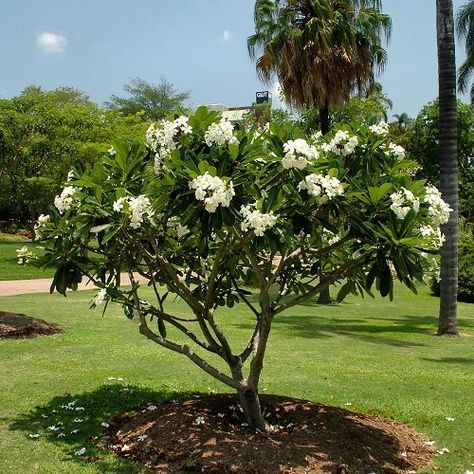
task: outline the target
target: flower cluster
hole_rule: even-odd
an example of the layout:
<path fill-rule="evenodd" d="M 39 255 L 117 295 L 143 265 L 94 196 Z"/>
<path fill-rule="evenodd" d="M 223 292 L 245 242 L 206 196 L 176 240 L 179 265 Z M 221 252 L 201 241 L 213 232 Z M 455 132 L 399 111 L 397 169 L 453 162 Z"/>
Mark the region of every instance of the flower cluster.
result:
<path fill-rule="evenodd" d="M 355 136 L 350 136 L 348 132 L 340 130 L 336 132 L 336 133 L 333 139 L 328 143 L 323 144 L 321 148 L 325 151 L 329 151 L 334 153 L 340 156 L 348 156 L 354 152 L 358 144 L 358 138 Z"/>
<path fill-rule="evenodd" d="M 427 238 L 431 241 L 432 245 L 439 248 L 443 245 L 445 241 L 445 237 L 440 228 L 438 227 L 424 226 L 420 226 L 420 233 L 422 237 Z"/>
<path fill-rule="evenodd" d="M 377 135 L 386 136 L 388 135 L 390 129 L 388 124 L 384 121 L 380 121 L 378 124 L 370 126 L 369 129 L 371 132 Z"/>
<path fill-rule="evenodd" d="M 339 235 L 338 234 L 334 234 L 333 232 L 329 230 L 324 228 L 323 231 L 323 238 L 328 241 L 326 242 L 330 245 L 332 245 L 340 241 L 341 239 Z"/>
<path fill-rule="evenodd" d="M 219 205 L 223 207 L 228 207 L 232 199 L 235 194 L 232 181 L 226 182 L 219 177 L 214 177 L 207 172 L 203 175 L 201 175 L 192 180 L 189 184 L 190 189 L 195 190 L 195 196 L 197 200 L 204 201 L 206 210 L 210 213 L 214 213 Z"/>
<path fill-rule="evenodd" d="M 285 169 L 295 168 L 299 169 L 303 169 L 308 165 L 308 160 L 317 159 L 319 154 L 315 146 L 309 145 L 307 141 L 303 139 L 297 139 L 295 140 L 290 140 L 284 144 L 283 150 L 284 148 L 285 155 L 282 161 L 282 164 Z"/>
<path fill-rule="evenodd" d="M 410 210 L 419 211 L 420 203 L 419 199 L 415 197 L 413 193 L 409 189 L 403 188 L 390 196 L 392 203 L 390 209 L 394 212 L 398 219 L 404 219 Z"/>
<path fill-rule="evenodd" d="M 433 217 L 434 225 L 437 226 L 448 223 L 449 218 L 450 214 L 452 210 L 447 203 L 443 200 L 440 192 L 437 188 L 433 186 L 428 186 L 426 190 L 424 201 L 429 204 L 429 212 Z"/>
<path fill-rule="evenodd" d="M 123 197 L 114 202 L 113 209 L 116 212 L 120 212 L 125 211 L 130 217 L 130 228 L 137 229 L 142 225 L 145 215 L 150 221 L 154 215 L 154 211 L 151 205 L 149 198 L 144 195 L 140 195 L 137 197 Z"/>
<path fill-rule="evenodd" d="M 402 161 L 405 157 L 406 153 L 405 149 L 401 146 L 393 143 L 390 143 L 387 148 L 385 152 L 386 156 L 394 156 L 397 160 Z"/>
<path fill-rule="evenodd" d="M 34 227 L 34 230 L 36 239 L 41 239 L 42 237 L 42 229 L 44 229 L 50 222 L 50 216 L 48 215 L 41 214 L 38 218 L 38 219 Z"/>
<path fill-rule="evenodd" d="M 54 200 L 54 205 L 58 210 L 60 214 L 62 214 L 70 209 L 73 202 L 74 195 L 78 189 L 72 186 L 67 186 L 62 190 L 61 194 L 56 196 Z"/>
<path fill-rule="evenodd" d="M 188 233 L 189 233 L 189 230 L 187 226 L 185 226 L 181 225 L 179 218 L 175 216 L 174 216 L 169 219 L 167 223 L 167 227 L 170 229 L 171 233 L 179 239 Z"/>
<path fill-rule="evenodd" d="M 100 289 L 93 299 L 92 302 L 95 306 L 99 306 L 103 304 L 107 299 L 107 289 L 105 288 L 101 288 L 103 289 Z"/>
<path fill-rule="evenodd" d="M 268 213 L 263 213 L 257 209 L 257 204 L 255 203 L 254 205 L 242 206 L 240 210 L 240 214 L 242 215 L 243 219 L 241 226 L 243 231 L 246 232 L 249 230 L 253 230 L 256 236 L 263 236 L 265 231 L 271 228 L 275 225 L 277 221 L 277 217 L 272 212 Z"/>
<path fill-rule="evenodd" d="M 21 248 L 16 250 L 19 265 L 25 265 L 34 260 L 38 259 L 38 256 L 32 251 L 27 248 L 29 247 L 24 246 Z"/>
<path fill-rule="evenodd" d="M 237 138 L 233 134 L 234 127 L 232 123 L 228 120 L 226 118 L 222 118 L 219 122 L 211 124 L 205 133 L 204 137 L 205 141 L 208 146 L 217 145 L 222 145 L 226 143 L 238 144 L 239 142 Z"/>
<path fill-rule="evenodd" d="M 149 145 L 155 152 L 155 172 L 158 174 L 163 169 L 163 162 L 170 154 L 173 150 L 177 149 L 179 144 L 177 143 L 176 138 L 179 134 L 186 135 L 191 134 L 193 129 L 188 122 L 188 117 L 184 116 L 181 116 L 173 121 L 162 120 L 158 125 L 154 124 L 151 124 L 146 133 L 146 140 Z"/>
<path fill-rule="evenodd" d="M 298 188 L 300 190 L 305 190 L 312 196 L 320 197 L 321 202 L 331 200 L 337 196 L 344 194 L 344 190 L 339 179 L 328 175 L 324 176 L 320 174 L 313 173 L 305 177 L 305 179 L 299 183 Z"/>

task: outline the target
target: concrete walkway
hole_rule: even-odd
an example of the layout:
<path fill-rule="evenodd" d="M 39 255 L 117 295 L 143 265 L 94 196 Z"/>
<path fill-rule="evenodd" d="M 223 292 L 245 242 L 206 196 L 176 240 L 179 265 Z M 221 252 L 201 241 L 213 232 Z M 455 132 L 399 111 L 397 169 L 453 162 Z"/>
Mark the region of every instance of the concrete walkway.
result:
<path fill-rule="evenodd" d="M 49 293 L 50 287 L 52 282 L 52 278 L 46 279 L 17 280 L 13 281 L 0 281 L 0 297 L 5 296 L 9 296 L 33 293 Z M 96 288 L 93 284 L 84 278 L 82 283 L 79 285 L 78 290 L 92 290 Z M 121 284 L 125 286 L 130 284 L 130 280 L 127 274 L 123 273 L 121 276 Z M 136 280 L 143 283 L 147 281 L 146 279 L 137 274 L 134 274 Z"/>

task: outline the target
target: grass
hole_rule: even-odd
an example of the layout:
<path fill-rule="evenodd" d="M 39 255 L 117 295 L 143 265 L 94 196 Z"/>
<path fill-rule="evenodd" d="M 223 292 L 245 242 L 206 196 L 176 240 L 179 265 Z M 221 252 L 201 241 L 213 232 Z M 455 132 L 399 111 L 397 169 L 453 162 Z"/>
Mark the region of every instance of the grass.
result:
<path fill-rule="evenodd" d="M 4 240 L 2 236 L 0 236 L 0 281 L 42 278 L 52 277 L 54 271 L 50 269 L 45 270 L 34 266 L 34 264 L 30 263 L 26 265 L 19 265 L 18 262 L 16 250 L 24 246 L 26 246 L 38 255 L 42 255 L 42 248 L 37 244 L 27 242 L 16 237 L 17 240 Z"/>
<path fill-rule="evenodd" d="M 426 472 L 462 473 L 474 467 L 474 414 L 472 410 L 474 379 L 474 305 L 460 304 L 459 313 L 463 338 L 434 338 L 438 300 L 425 292 L 416 296 L 398 287 L 395 301 L 349 298 L 345 304 L 323 307 L 311 304 L 293 308 L 275 320 L 260 391 L 308 399 L 328 404 L 347 407 L 353 410 L 394 418 L 411 425 L 436 441 L 437 448 L 448 447 L 451 452 L 438 457 Z M 60 324 L 66 330 L 63 334 L 35 339 L 0 341 L 0 378 L 2 385 L 0 396 L 0 472 L 7 474 L 36 472 L 47 473 L 144 472 L 142 469 L 101 450 L 93 440 L 101 431 L 100 423 L 135 406 L 191 392 L 229 391 L 181 356 L 162 349 L 138 334 L 136 322 L 125 319 L 120 308 L 111 307 L 103 318 L 100 311 L 88 309 L 91 292 L 77 292 L 68 297 L 35 294 L 1 298 L 1 310 L 21 312 Z M 241 345 L 251 330 L 251 319 L 240 304 L 232 310 L 225 309 L 219 316 L 234 344 Z M 44 428 L 61 420 L 68 431 L 79 426 L 80 433 L 59 439 Z M 85 412 L 67 412 L 57 406 L 76 399 Z M 72 454 L 83 446 L 91 457 L 86 462 Z M 38 440 L 28 439 L 28 433 L 41 432 Z M 186 311 L 178 301 L 173 309 Z M 76 416 L 84 419 L 83 423 L 73 423 Z M 455 417 L 454 421 L 448 422 L 445 417 Z"/>

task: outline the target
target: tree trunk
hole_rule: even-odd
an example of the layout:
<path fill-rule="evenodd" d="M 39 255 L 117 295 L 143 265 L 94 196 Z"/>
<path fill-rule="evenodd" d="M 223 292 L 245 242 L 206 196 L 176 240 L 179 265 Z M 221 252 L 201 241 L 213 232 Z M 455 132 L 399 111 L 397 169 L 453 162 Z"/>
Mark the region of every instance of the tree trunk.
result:
<path fill-rule="evenodd" d="M 324 106 L 323 106 L 319 109 L 320 121 L 320 129 L 322 134 L 325 135 L 329 132 L 330 128 L 329 106 L 328 102 L 326 99 Z"/>
<path fill-rule="evenodd" d="M 324 106 L 319 109 L 321 130 L 321 134 L 325 135 L 329 132 L 330 128 L 330 124 L 329 107 L 328 102 L 326 99 Z M 325 305 L 332 302 L 329 288 L 330 287 L 323 289 L 319 296 L 317 303 Z M 325 215 L 326 218 L 329 218 L 328 212 Z M 322 272 L 323 265 L 321 261 L 321 270 Z"/>
<path fill-rule="evenodd" d="M 439 101 L 440 115 L 439 119 L 440 141 L 440 190 L 444 199 L 453 210 L 448 223 L 442 227 L 446 240 L 441 251 L 440 308 L 438 335 L 458 335 L 457 321 L 458 252 L 458 209 L 459 205 L 458 188 L 457 131 L 456 76 L 453 6 L 452 0 L 437 0 L 437 35 L 439 79 Z"/>
<path fill-rule="evenodd" d="M 262 413 L 258 392 L 250 387 L 238 392 L 241 405 L 247 422 L 250 426 L 265 432 L 269 430 L 271 426 L 265 419 Z"/>

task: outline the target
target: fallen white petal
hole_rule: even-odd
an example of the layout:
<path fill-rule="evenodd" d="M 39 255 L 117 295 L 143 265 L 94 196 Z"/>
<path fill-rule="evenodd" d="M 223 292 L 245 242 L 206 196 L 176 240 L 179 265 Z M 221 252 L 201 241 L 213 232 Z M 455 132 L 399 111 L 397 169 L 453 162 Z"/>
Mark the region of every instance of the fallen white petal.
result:
<path fill-rule="evenodd" d="M 80 456 L 84 454 L 85 454 L 86 450 L 86 448 L 84 447 L 78 450 L 74 453 L 76 456 Z"/>

